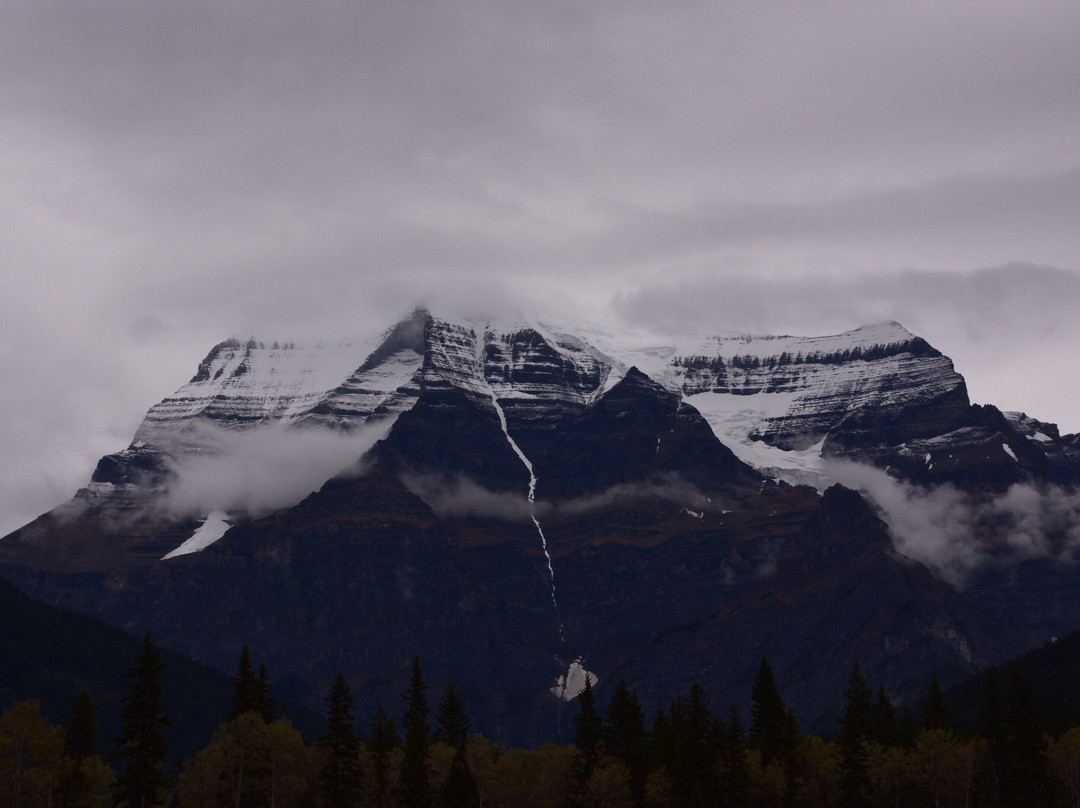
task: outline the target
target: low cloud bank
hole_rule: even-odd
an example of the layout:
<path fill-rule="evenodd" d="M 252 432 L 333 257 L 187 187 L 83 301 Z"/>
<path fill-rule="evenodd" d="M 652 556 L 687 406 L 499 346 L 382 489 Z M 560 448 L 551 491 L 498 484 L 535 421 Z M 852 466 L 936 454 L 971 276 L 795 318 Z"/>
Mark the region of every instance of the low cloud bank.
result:
<path fill-rule="evenodd" d="M 700 512 L 721 510 L 721 503 L 708 500 L 693 486 L 675 476 L 660 482 L 618 484 L 578 498 L 556 501 L 541 499 L 530 505 L 524 490 L 520 493 L 494 492 L 465 477 L 447 478 L 435 475 L 404 475 L 403 480 L 409 489 L 424 500 L 438 516 L 452 518 L 469 516 L 488 517 L 513 522 L 528 522 L 533 514 L 538 519 L 565 518 L 596 511 L 616 503 L 643 498 L 663 499 Z"/>
<path fill-rule="evenodd" d="M 1001 495 L 989 499 L 974 496 L 949 485 L 928 489 L 896 480 L 880 469 L 850 462 L 830 462 L 826 470 L 835 481 L 863 492 L 877 505 L 890 528 L 896 550 L 927 565 L 954 585 L 963 586 L 974 571 L 982 565 L 1035 558 L 1054 558 L 1066 562 L 1075 560 L 1080 543 L 1080 491 L 1072 491 L 1051 485 L 1014 484 Z"/>
<path fill-rule="evenodd" d="M 363 472 L 358 465 L 361 456 L 389 431 L 392 420 L 346 432 L 324 428 L 291 428 L 278 424 L 245 430 L 233 430 L 203 424 L 184 439 L 210 448 L 199 454 L 183 454 L 169 464 L 173 477 L 163 504 L 171 512 L 184 515 L 203 515 L 215 510 L 258 515 L 294 505 L 319 488 L 331 477 L 354 470 L 358 474 Z"/>

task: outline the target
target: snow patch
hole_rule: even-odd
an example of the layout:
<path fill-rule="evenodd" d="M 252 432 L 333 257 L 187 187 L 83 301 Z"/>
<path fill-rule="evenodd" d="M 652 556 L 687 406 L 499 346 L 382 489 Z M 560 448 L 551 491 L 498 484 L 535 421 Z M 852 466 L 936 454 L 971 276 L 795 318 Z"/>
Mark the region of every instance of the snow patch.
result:
<path fill-rule="evenodd" d="M 1011 448 L 1010 448 L 1008 444 L 1004 443 L 1003 442 L 1002 447 L 1006 454 L 1008 454 L 1013 460 L 1018 462 L 1018 458 Z"/>
<path fill-rule="evenodd" d="M 578 658 L 569 665 L 567 673 L 558 677 L 554 686 L 550 688 L 550 692 L 559 699 L 565 702 L 569 702 L 585 690 L 586 677 L 594 688 L 599 681 L 597 676 L 583 667 L 581 658 Z"/>
<path fill-rule="evenodd" d="M 201 526 L 197 529 L 193 535 L 171 552 L 163 556 L 161 560 L 165 560 L 179 556 L 201 551 L 217 541 L 229 530 L 231 526 L 228 520 L 228 515 L 224 511 L 215 510 L 208 514 Z"/>

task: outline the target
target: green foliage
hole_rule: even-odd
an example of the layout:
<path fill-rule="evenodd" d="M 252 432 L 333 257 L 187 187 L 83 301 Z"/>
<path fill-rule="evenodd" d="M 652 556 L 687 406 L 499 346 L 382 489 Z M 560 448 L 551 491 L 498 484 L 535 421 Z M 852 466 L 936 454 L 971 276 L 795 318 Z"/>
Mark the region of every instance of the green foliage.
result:
<path fill-rule="evenodd" d="M 219 727 L 212 743 L 188 762 L 179 777 L 178 790 L 181 803 L 186 806 L 244 808 L 267 805 L 283 808 L 306 806 L 311 804 L 314 769 L 312 755 L 299 732 L 284 718 L 267 725 L 256 711 L 248 711 Z"/>
<path fill-rule="evenodd" d="M 404 749 L 398 785 L 398 800 L 400 808 L 428 808 L 431 804 L 431 788 L 428 758 L 432 741 L 427 719 L 429 712 L 426 696 L 426 689 L 419 658 L 414 658 L 409 688 L 403 696 L 408 705 L 403 721 L 405 736 Z"/>
<path fill-rule="evenodd" d="M 114 786 L 114 805 L 124 808 L 145 808 L 163 803 L 166 784 L 164 769 L 167 752 L 163 731 L 169 722 L 161 706 L 162 692 L 161 680 L 164 664 L 149 631 L 141 641 L 132 664 L 125 671 L 129 689 L 121 707 L 121 730 L 113 758 L 122 762 L 122 769 Z"/>
<path fill-rule="evenodd" d="M 329 693 L 325 699 L 327 707 L 327 732 L 316 741 L 320 759 L 317 780 L 320 805 L 326 808 L 347 808 L 356 804 L 363 792 L 363 774 L 359 755 L 360 741 L 356 734 L 351 690 L 343 673 L 339 671 L 333 679 Z"/>
<path fill-rule="evenodd" d="M 784 740 L 786 717 L 786 709 L 778 689 L 773 672 L 766 658 L 763 654 L 759 669 L 753 680 L 751 698 L 751 721 L 748 738 L 749 745 L 760 752 L 763 765 L 768 765 L 774 760 L 784 756 Z"/>
<path fill-rule="evenodd" d="M 626 767 L 629 787 L 634 805 L 644 804 L 645 789 L 647 778 L 647 743 L 644 714 L 637 694 L 629 688 L 625 680 L 620 680 L 614 691 L 603 722 L 602 745 L 605 754 L 618 760 Z"/>
<path fill-rule="evenodd" d="M 574 794 L 580 800 L 584 794 L 586 786 L 600 760 L 603 725 L 600 717 L 596 709 L 594 693 L 590 676 L 586 675 L 584 688 L 577 698 L 579 703 L 579 713 L 574 719 L 576 727 L 575 744 L 577 751 L 574 769 Z"/>
<path fill-rule="evenodd" d="M 924 707 L 921 727 L 924 731 L 932 729 L 945 729 L 951 727 L 951 715 L 939 682 L 936 676 L 931 676 L 928 695 Z"/>
<path fill-rule="evenodd" d="M 265 664 L 261 664 L 257 675 L 255 672 L 248 646 L 244 644 L 241 651 L 236 674 L 232 677 L 233 695 L 227 720 L 231 721 L 248 712 L 256 712 L 266 724 L 274 721 L 277 713 L 276 705 L 271 695 L 271 687 Z"/>
<path fill-rule="evenodd" d="M 470 729 L 470 722 L 464 704 L 457 691 L 455 683 L 451 680 L 447 685 L 438 706 L 436 714 L 436 727 L 434 739 L 457 749 L 463 749 L 467 740 Z"/>
<path fill-rule="evenodd" d="M 391 779 L 391 759 L 395 749 L 401 747 L 401 740 L 392 721 L 381 707 L 376 710 L 373 722 L 369 751 L 373 769 L 374 801 L 375 808 L 382 808 L 388 802 Z"/>
<path fill-rule="evenodd" d="M 840 721 L 840 730 L 838 744 L 841 756 L 841 775 L 840 805 L 846 808 L 861 808 L 870 804 L 869 750 L 868 746 L 872 729 L 873 715 L 872 696 L 856 660 L 853 666 L 845 692 L 846 707 Z"/>
<path fill-rule="evenodd" d="M 29 700 L 15 705 L 0 717 L 0 804 L 21 808 L 25 806 L 45 804 L 62 779 L 63 733 L 59 728 L 50 726 L 41 713 L 40 702 Z"/>

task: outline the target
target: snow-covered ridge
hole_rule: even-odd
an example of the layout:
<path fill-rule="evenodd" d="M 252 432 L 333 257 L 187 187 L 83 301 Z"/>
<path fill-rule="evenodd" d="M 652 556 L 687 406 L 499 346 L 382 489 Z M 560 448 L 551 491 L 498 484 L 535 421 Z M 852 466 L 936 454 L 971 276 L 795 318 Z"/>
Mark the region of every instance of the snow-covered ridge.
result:
<path fill-rule="evenodd" d="M 819 473 L 823 440 L 839 426 L 864 413 L 894 413 L 929 401 L 954 400 L 966 407 L 965 383 L 947 357 L 895 321 L 833 335 L 805 337 L 714 334 L 699 338 L 664 339 L 654 335 L 538 322 L 517 315 L 498 321 L 442 318 L 419 309 L 374 340 L 310 345 L 253 340 L 222 342 L 203 360 L 191 381 L 149 411 L 129 451 L 112 456 L 117 473 L 95 475 L 96 481 L 124 483 L 136 480 L 122 468 L 132 462 L 152 463 L 146 452 L 187 453 L 214 449 L 191 443 L 189 425 L 204 419 L 233 430 L 274 423 L 289 426 L 321 426 L 348 431 L 378 417 L 393 416 L 412 407 L 424 390 L 454 389 L 464 391 L 481 408 L 500 407 L 511 435 L 528 454 L 535 450 L 541 437 L 608 390 L 633 366 L 691 402 L 704 416 L 720 439 L 745 461 L 769 474 L 809 482 Z"/>

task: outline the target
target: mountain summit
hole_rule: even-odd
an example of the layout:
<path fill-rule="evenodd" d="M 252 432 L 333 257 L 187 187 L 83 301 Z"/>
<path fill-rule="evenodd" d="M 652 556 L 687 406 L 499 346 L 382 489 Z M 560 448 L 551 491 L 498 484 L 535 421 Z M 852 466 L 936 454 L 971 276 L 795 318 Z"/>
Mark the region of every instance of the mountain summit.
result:
<path fill-rule="evenodd" d="M 1073 496 L 1080 478 L 1080 441 L 1032 418 L 969 403 L 965 383 L 945 355 L 893 322 L 826 337 L 710 336 L 682 343 L 514 319 L 507 323 L 447 318 L 419 309 L 371 342 L 311 345 L 231 339 L 213 347 L 188 383 L 149 411 L 128 448 L 104 458 L 76 498 L 0 541 L 0 573 L 39 597 L 154 635 L 171 647 L 227 669 L 244 643 L 263 650 L 286 695 L 317 705 L 332 674 L 341 668 L 357 683 L 361 707 L 387 703 L 402 691 L 414 653 L 437 684 L 455 678 L 482 730 L 510 742 L 536 743 L 565 731 L 564 706 L 588 674 L 602 687 L 624 677 L 653 705 L 698 680 L 723 700 L 742 700 L 763 652 L 807 725 L 831 718 L 852 659 L 900 700 L 917 698 L 931 673 L 947 682 L 1080 624 L 1080 590 L 1064 557 L 1072 525 L 1044 537 L 1057 550 L 1020 555 L 1011 534 L 984 536 L 989 519 L 959 525 L 951 537 L 979 548 L 985 563 L 959 583 L 924 545 L 906 544 L 884 497 L 879 511 L 835 481 L 854 472 L 906 493 L 902 503 L 927 513 L 939 496 L 963 497 L 973 513 L 1022 486 L 1046 496 Z M 1006 569 L 1015 583 L 1006 596 L 997 583 Z"/>

